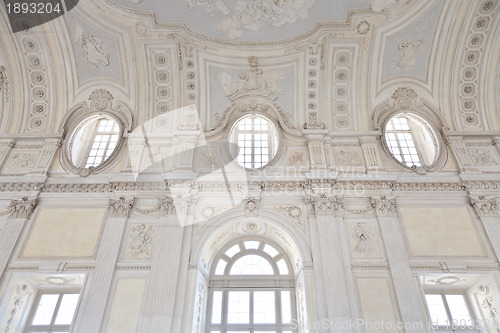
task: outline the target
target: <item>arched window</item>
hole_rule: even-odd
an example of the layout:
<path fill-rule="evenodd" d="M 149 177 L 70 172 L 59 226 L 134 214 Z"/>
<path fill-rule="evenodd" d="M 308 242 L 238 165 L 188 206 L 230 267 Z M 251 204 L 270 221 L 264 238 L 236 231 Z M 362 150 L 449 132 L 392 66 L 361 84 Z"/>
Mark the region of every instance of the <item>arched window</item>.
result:
<path fill-rule="evenodd" d="M 107 161 L 114 152 L 117 146 L 120 136 L 120 127 L 117 121 L 110 117 L 102 116 L 86 118 L 74 131 L 71 136 L 69 148 L 71 161 L 74 166 L 78 168 L 95 168 Z"/>
<path fill-rule="evenodd" d="M 233 157 L 237 158 L 237 163 L 245 168 L 256 169 L 266 166 L 276 155 L 278 148 L 278 134 L 275 126 L 270 120 L 265 117 L 260 115 L 252 114 L 243 117 L 236 121 L 231 130 L 230 135 L 230 142 L 239 148 L 238 151 L 231 151 Z"/>
<path fill-rule="evenodd" d="M 410 168 L 414 168 L 424 166 L 430 166 L 435 162 L 438 150 L 438 141 L 436 135 L 428 123 L 421 118 L 411 114 L 400 113 L 391 117 L 387 122 L 384 129 L 384 134 L 385 142 L 392 156 L 403 165 Z"/>
<path fill-rule="evenodd" d="M 207 332 L 214 333 L 253 332 L 271 332 L 290 333 L 294 332 L 292 322 L 296 317 L 293 269 L 288 258 L 280 247 L 265 240 L 255 239 L 243 239 L 230 244 L 222 249 L 217 255 L 211 267 L 210 274 L 207 322 Z"/>

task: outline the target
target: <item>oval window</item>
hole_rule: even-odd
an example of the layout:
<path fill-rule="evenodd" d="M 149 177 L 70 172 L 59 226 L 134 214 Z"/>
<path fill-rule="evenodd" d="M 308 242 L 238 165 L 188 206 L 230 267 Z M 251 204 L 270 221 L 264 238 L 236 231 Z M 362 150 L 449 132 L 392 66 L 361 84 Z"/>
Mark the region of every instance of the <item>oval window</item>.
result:
<path fill-rule="evenodd" d="M 278 148 L 278 133 L 276 127 L 270 120 L 263 116 L 259 115 L 247 115 L 235 122 L 231 131 L 230 136 L 231 147 L 237 147 L 237 149 L 231 148 L 231 153 L 233 157 L 237 159 L 237 163 L 245 168 L 256 169 L 264 167 L 276 156 Z"/>
<path fill-rule="evenodd" d="M 405 114 L 401 113 L 395 115 L 389 119 L 385 126 L 384 131 L 385 142 L 393 157 L 399 162 L 405 166 L 410 168 L 414 168 L 422 166 L 431 166 L 436 160 L 438 149 L 438 141 L 434 132 L 427 122 L 416 116 L 411 114 Z"/>
<path fill-rule="evenodd" d="M 97 167 L 105 163 L 115 151 L 117 147 L 121 130 L 119 123 L 111 117 L 103 116 L 87 118 L 76 128 L 71 137 L 70 142 L 70 150 L 69 154 L 71 162 L 75 167 L 88 169 Z"/>

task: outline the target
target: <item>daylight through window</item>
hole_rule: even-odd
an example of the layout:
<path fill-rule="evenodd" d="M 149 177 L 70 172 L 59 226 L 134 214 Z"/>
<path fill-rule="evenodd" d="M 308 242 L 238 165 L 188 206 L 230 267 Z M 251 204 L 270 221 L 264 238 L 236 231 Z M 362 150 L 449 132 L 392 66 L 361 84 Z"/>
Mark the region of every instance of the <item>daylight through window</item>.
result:
<path fill-rule="evenodd" d="M 419 118 L 409 115 L 399 114 L 392 117 L 387 123 L 385 127 L 384 135 L 387 146 L 394 158 L 407 167 L 418 167 L 423 165 L 428 166 L 434 163 L 437 153 L 437 142 L 436 137 L 429 125 Z"/>
<path fill-rule="evenodd" d="M 257 115 L 248 115 L 237 121 L 233 127 L 230 137 L 231 142 L 238 145 L 238 152 L 232 152 L 232 155 L 236 157 L 238 164 L 246 168 L 255 169 L 263 167 L 269 163 L 275 156 L 277 152 L 278 142 L 278 133 L 273 123 L 263 116 Z"/>

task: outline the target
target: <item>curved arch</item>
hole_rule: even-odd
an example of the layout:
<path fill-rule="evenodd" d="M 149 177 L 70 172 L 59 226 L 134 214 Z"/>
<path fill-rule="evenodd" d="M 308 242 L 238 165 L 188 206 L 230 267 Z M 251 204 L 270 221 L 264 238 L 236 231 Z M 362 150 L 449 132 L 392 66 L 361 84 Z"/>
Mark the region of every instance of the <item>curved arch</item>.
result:
<path fill-rule="evenodd" d="M 433 134 L 435 138 L 437 146 L 434 161 L 429 165 L 423 165 L 412 169 L 419 174 L 424 174 L 428 171 L 438 171 L 442 169 L 447 161 L 447 149 L 443 138 L 445 126 L 442 118 L 436 110 L 426 101 L 419 98 L 413 89 L 405 87 L 400 87 L 391 95 L 392 102 L 385 102 L 376 109 L 373 115 L 373 122 L 376 129 L 380 130 L 381 134 L 379 138 L 381 144 L 385 151 L 392 159 L 396 161 L 384 138 L 385 133 L 385 129 L 389 121 L 394 117 L 401 114 L 411 115 L 425 124 Z M 408 167 L 398 162 L 399 165 L 408 169 Z"/>
<path fill-rule="evenodd" d="M 282 247 L 292 263 L 298 260 L 302 263 L 312 261 L 312 255 L 306 240 L 301 236 L 304 234 L 303 230 L 292 221 L 283 216 L 263 207 L 259 209 L 259 216 L 255 217 L 244 217 L 244 211 L 240 208 L 234 208 L 218 215 L 209 222 L 201 231 L 194 243 L 196 245 L 192 248 L 191 257 L 193 265 L 201 264 L 200 266 L 210 267 L 215 254 L 226 244 L 244 236 L 259 235 L 264 238 L 270 239 Z M 250 222 L 258 223 L 261 229 L 255 233 L 246 233 L 243 230 L 243 225 Z"/>

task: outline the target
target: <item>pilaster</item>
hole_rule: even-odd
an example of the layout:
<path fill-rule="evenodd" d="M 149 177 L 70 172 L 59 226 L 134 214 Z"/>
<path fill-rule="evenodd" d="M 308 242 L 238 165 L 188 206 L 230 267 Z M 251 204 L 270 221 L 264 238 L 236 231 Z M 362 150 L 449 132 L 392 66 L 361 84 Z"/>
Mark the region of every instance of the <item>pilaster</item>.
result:
<path fill-rule="evenodd" d="M 37 205 L 38 201 L 38 198 L 31 199 L 25 197 L 19 200 L 11 200 L 6 212 L 3 214 L 8 216 L 4 229 L 0 233 L 0 281 L 2 277 L 13 251 L 15 246 L 17 243 L 24 226 L 29 219 Z"/>
<path fill-rule="evenodd" d="M 390 199 L 382 197 L 372 199 L 372 203 L 378 218 L 382 235 L 386 249 L 390 270 L 402 320 L 405 323 L 410 323 L 408 328 L 405 332 L 409 333 L 413 332 L 418 333 L 425 332 L 427 326 L 427 318 L 420 300 L 419 291 L 414 282 L 414 278 L 409 265 L 409 257 L 405 244 L 397 213 L 396 198 Z"/>
<path fill-rule="evenodd" d="M 112 198 L 109 202 L 108 219 L 106 221 L 97 256 L 94 275 L 90 282 L 89 287 L 85 289 L 86 302 L 83 304 L 83 308 L 79 312 L 80 321 L 77 322 L 75 331 L 83 333 L 90 332 L 99 332 L 106 309 L 107 300 L 110 292 L 113 276 L 125 226 L 133 204 L 133 199 L 127 199 L 122 197 L 116 200 Z"/>
<path fill-rule="evenodd" d="M 476 198 L 470 197 L 469 200 L 470 205 L 472 206 L 476 214 L 481 221 L 486 231 L 488 237 L 499 262 L 500 262 L 500 206 L 498 203 L 496 198 L 487 198 L 484 196 L 480 196 Z"/>
<path fill-rule="evenodd" d="M 147 283 L 143 307 L 142 312 L 143 316 L 139 323 L 138 332 L 171 332 L 173 325 L 176 310 L 179 306 L 176 302 L 176 293 L 179 288 L 179 274 L 181 267 L 181 256 L 183 247 L 184 229 L 179 222 L 175 214 L 176 208 L 172 199 L 167 198 L 163 203 L 159 219 L 155 231 L 155 240 L 152 245 L 152 258 L 150 276 Z"/>
<path fill-rule="evenodd" d="M 357 319 L 357 308 L 352 296 L 354 289 L 353 277 L 352 276 L 348 246 L 344 238 L 346 238 L 345 231 L 343 227 L 344 221 L 342 210 L 342 200 L 337 197 L 328 197 L 322 196 L 317 198 L 309 199 L 311 205 L 316 216 L 316 222 L 318 234 L 322 236 L 318 238 L 320 253 L 313 254 L 315 258 L 321 258 L 323 279 L 324 281 L 324 290 L 326 297 L 326 312 L 329 324 L 328 332 L 352 332 L 350 324 Z"/>

